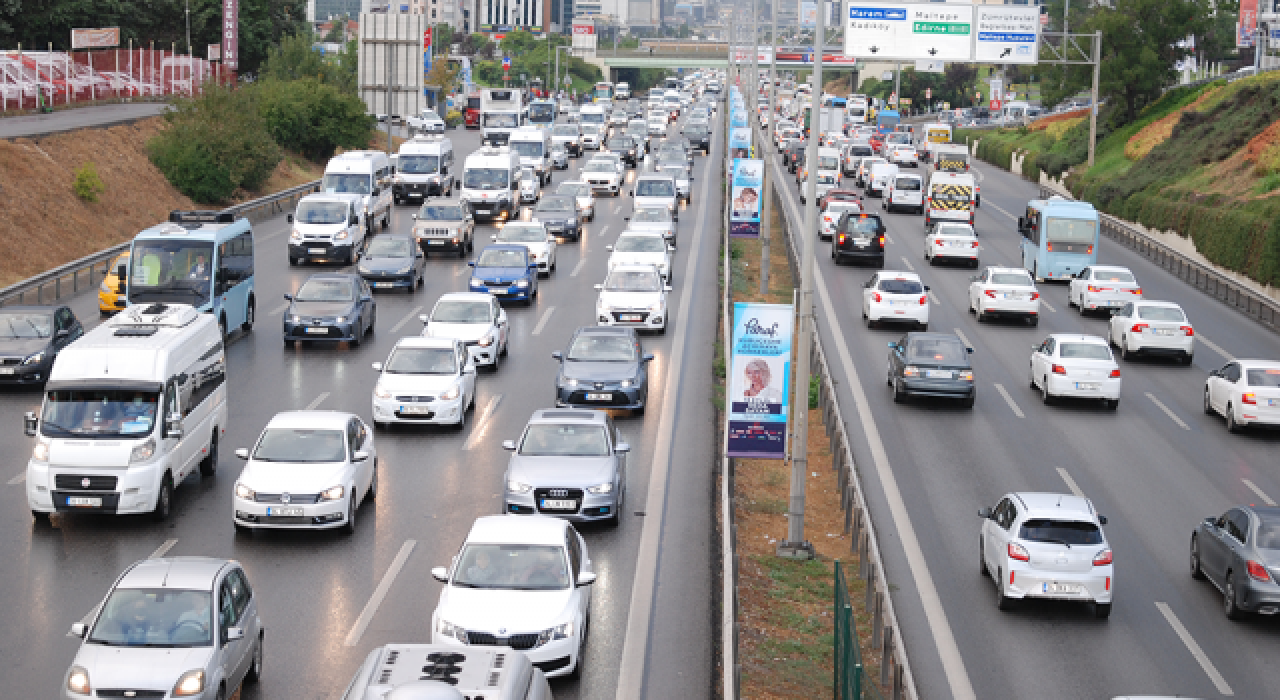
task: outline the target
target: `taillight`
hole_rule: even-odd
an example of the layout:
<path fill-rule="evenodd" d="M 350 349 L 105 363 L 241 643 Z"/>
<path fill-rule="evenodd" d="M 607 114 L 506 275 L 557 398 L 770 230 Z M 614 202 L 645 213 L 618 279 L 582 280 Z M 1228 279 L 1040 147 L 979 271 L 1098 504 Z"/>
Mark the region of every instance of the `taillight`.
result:
<path fill-rule="evenodd" d="M 1051 368 L 1052 373 L 1062 375 L 1066 375 L 1066 370 L 1064 366 L 1056 364 L 1053 364 Z"/>
<path fill-rule="evenodd" d="M 882 301 L 882 296 L 877 292 L 873 292 L 873 293 L 872 297 L 874 302 L 878 303 Z"/>
<path fill-rule="evenodd" d="M 1121 378 L 1121 372 L 1118 368 L 1112 370 L 1109 375 L 1110 378 Z"/>
<path fill-rule="evenodd" d="M 1142 293 L 1142 289 L 1140 288 L 1134 288 L 1127 290 L 1132 294 L 1137 295 L 1141 295 Z"/>
<path fill-rule="evenodd" d="M 939 246 L 941 246 L 943 243 L 942 239 L 935 239 L 935 244 Z"/>
<path fill-rule="evenodd" d="M 994 299 L 996 296 L 994 291 L 992 290 L 985 290 L 985 294 L 989 297 Z"/>
<path fill-rule="evenodd" d="M 1194 331 L 1192 327 L 1187 325 L 1180 326 L 1179 328 L 1184 332 L 1185 336 L 1194 336 Z"/>
<path fill-rule="evenodd" d="M 879 244 L 881 248 L 883 248 L 885 241 L 885 240 L 884 236 L 880 236 L 879 239 Z"/>
<path fill-rule="evenodd" d="M 1053 250 L 1053 243 L 1049 241 L 1046 245 L 1046 247 L 1047 251 L 1052 252 Z"/>
<path fill-rule="evenodd" d="M 1253 405 L 1257 405 L 1256 394 L 1252 393 L 1244 393 L 1241 397 L 1241 402 L 1244 404 Z"/>
<path fill-rule="evenodd" d="M 1104 287 L 1100 287 L 1092 285 L 1088 285 L 1088 292 L 1095 292 L 1110 291 L 1110 288 Z"/>
<path fill-rule="evenodd" d="M 919 300 L 920 305 L 924 305 L 926 304 L 928 300 L 927 295 L 922 295 Z"/>
<path fill-rule="evenodd" d="M 1250 560 L 1247 563 L 1247 570 L 1248 574 L 1252 579 L 1264 582 L 1270 582 L 1271 579 L 1268 571 L 1262 564 L 1256 561 Z"/>
<path fill-rule="evenodd" d="M 1113 562 L 1113 552 L 1108 548 L 1097 553 L 1092 560 L 1093 566 L 1100 566 L 1111 565 Z"/>
<path fill-rule="evenodd" d="M 1037 300 L 1041 297 L 1040 296 L 1038 292 L 1032 292 L 1030 298 L 1032 301 Z"/>
<path fill-rule="evenodd" d="M 1094 246 L 1093 245 L 1089 245 L 1087 249 L 1087 254 L 1092 254 Z"/>
<path fill-rule="evenodd" d="M 1012 559 L 1027 562 L 1029 562 L 1029 554 L 1023 546 L 1017 543 L 1009 542 L 1007 548 L 1008 556 Z"/>
<path fill-rule="evenodd" d="M 975 241 L 974 240 L 971 244 L 972 249 L 973 248 L 975 248 L 979 247 L 979 242 Z"/>
<path fill-rule="evenodd" d="M 1149 328 L 1149 324 L 1142 323 L 1138 323 L 1131 327 L 1130 331 L 1134 333 L 1141 333 L 1145 330 Z"/>
<path fill-rule="evenodd" d="M 845 234 L 841 233 L 838 237 L 838 243 L 841 244 L 845 243 L 846 238 Z"/>

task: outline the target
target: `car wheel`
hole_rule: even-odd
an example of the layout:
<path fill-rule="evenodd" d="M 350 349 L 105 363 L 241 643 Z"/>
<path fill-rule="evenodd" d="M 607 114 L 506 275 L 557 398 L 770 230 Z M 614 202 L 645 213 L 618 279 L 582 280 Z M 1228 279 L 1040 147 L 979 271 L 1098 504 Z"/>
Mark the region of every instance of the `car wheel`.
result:
<path fill-rule="evenodd" d="M 491 371 L 496 373 L 500 367 L 500 363 L 501 353 L 495 353 L 491 367 Z"/>
<path fill-rule="evenodd" d="M 1028 317 L 1028 322 L 1030 326 L 1034 327 L 1038 326 L 1039 318 L 1038 314 L 1037 316 L 1032 316 Z"/>
<path fill-rule="evenodd" d="M 1120 344 L 1122 360 L 1131 361 L 1135 358 L 1135 353 L 1129 349 L 1127 338 L 1122 338 Z"/>
<path fill-rule="evenodd" d="M 866 321 L 866 327 L 869 329 L 873 329 L 877 327 L 877 321 L 864 314 Z"/>
<path fill-rule="evenodd" d="M 168 519 L 171 513 L 172 502 L 173 484 L 172 478 L 167 472 L 162 480 L 157 498 L 155 507 L 152 513 L 152 519 L 159 522 Z"/>
<path fill-rule="evenodd" d="M 289 266 L 296 266 L 300 264 L 300 259 L 289 255 Z"/>
<path fill-rule="evenodd" d="M 985 311 L 984 312 L 980 306 L 975 310 L 977 321 L 982 324 L 988 320 L 988 316 Z"/>
<path fill-rule="evenodd" d="M 979 552 L 980 566 L 980 572 L 983 577 L 986 578 L 990 576 L 990 572 L 985 559 L 985 550 L 984 543 L 980 535 L 980 548 Z"/>
<path fill-rule="evenodd" d="M 1234 415 L 1235 412 L 1233 406 L 1229 403 L 1226 408 L 1225 416 L 1226 418 L 1226 427 L 1229 433 L 1237 433 L 1241 432 L 1241 427 L 1237 422 Z"/>
<path fill-rule="evenodd" d="M 376 500 L 378 488 L 378 463 L 375 457 L 373 468 L 370 485 L 367 492 L 367 497 L 371 500 Z"/>
<path fill-rule="evenodd" d="M 1107 409 L 1113 411 L 1117 410 L 1119 402 L 1119 399 L 1109 399 L 1105 401 L 1105 405 Z"/>
<path fill-rule="evenodd" d="M 201 475 L 206 478 L 214 476 L 217 468 L 218 456 L 218 437 L 217 428 L 215 427 L 208 449 L 208 453 L 204 459 L 199 463 L 199 467 Z"/>
<path fill-rule="evenodd" d="M 1002 611 L 1008 611 L 1012 609 L 1014 601 L 1005 595 L 1003 584 L 1003 580 L 1002 571 L 998 569 L 996 580 L 997 591 L 996 604 L 998 609 Z"/>
<path fill-rule="evenodd" d="M 1196 580 L 1205 580 L 1205 575 L 1201 566 L 1201 561 L 1198 549 L 1198 538 L 1194 534 L 1191 539 L 1190 548 L 1190 573 L 1192 578 Z"/>
<path fill-rule="evenodd" d="M 1106 619 L 1110 617 L 1112 607 L 1112 603 L 1095 603 L 1095 617 L 1098 619 Z"/>
<path fill-rule="evenodd" d="M 900 404 L 906 402 L 907 398 L 906 392 L 901 390 L 899 385 L 896 381 L 892 383 L 892 397 L 894 402 Z"/>
<path fill-rule="evenodd" d="M 1045 377 L 1040 388 L 1041 392 L 1042 401 L 1044 405 L 1051 405 L 1054 397 L 1049 393 L 1048 386 L 1047 377 Z"/>
<path fill-rule="evenodd" d="M 1224 601 L 1224 612 L 1226 617 L 1231 620 L 1240 620 L 1243 616 L 1243 611 L 1239 607 L 1237 603 L 1235 586 L 1233 578 L 1233 572 L 1228 571 L 1223 589 Z"/>
<path fill-rule="evenodd" d="M 1185 353 L 1181 359 L 1183 366 L 1189 366 L 1192 364 L 1194 356 L 1192 353 Z"/>
<path fill-rule="evenodd" d="M 976 400 L 976 396 L 970 395 L 962 400 L 962 406 L 967 409 L 971 409 L 974 407 Z"/>
<path fill-rule="evenodd" d="M 1203 399 L 1203 410 L 1206 415 L 1213 415 L 1215 412 L 1212 406 L 1209 389 L 1206 386 Z"/>
<path fill-rule="evenodd" d="M 227 325 L 225 316 L 220 316 L 218 323 L 220 335 L 221 338 L 226 339 L 228 334 Z"/>
<path fill-rule="evenodd" d="M 32 510 L 31 512 L 33 519 L 37 525 L 48 525 L 50 522 L 50 513 Z"/>
<path fill-rule="evenodd" d="M 260 635 L 254 650 L 250 666 L 245 677 L 245 682 L 250 683 L 256 683 L 260 681 L 262 674 L 264 637 Z"/>
<path fill-rule="evenodd" d="M 356 504 L 356 500 L 353 493 L 349 499 L 349 504 L 347 518 L 343 528 L 344 532 L 349 535 L 354 535 L 356 531 L 356 515 L 357 509 Z"/>
<path fill-rule="evenodd" d="M 453 426 L 456 431 L 463 431 L 466 427 L 466 419 L 467 409 L 465 405 L 459 412 L 459 416 L 457 421 Z"/>

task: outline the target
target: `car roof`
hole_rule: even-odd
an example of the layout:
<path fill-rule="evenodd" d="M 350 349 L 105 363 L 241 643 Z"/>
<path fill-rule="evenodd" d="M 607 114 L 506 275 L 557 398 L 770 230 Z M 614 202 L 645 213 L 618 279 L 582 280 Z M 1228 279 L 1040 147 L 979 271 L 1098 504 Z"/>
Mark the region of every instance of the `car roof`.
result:
<path fill-rule="evenodd" d="M 986 269 L 991 272 L 1008 273 L 1021 273 L 1029 275 L 1029 273 L 1023 268 L 1017 267 L 995 266 L 987 266 Z"/>
<path fill-rule="evenodd" d="M 1236 362 L 1246 369 L 1280 369 L 1280 361 L 1260 359 L 1235 359 Z"/>
<path fill-rule="evenodd" d="M 568 522 L 559 518 L 538 515 L 519 517 L 504 515 L 493 515 L 476 518 L 466 539 L 466 543 L 555 545 L 563 546 L 565 542 L 565 530 L 569 527 Z"/>
<path fill-rule="evenodd" d="M 908 343 L 914 340 L 954 340 L 963 344 L 963 341 L 954 333 L 936 332 L 912 331 L 906 334 Z"/>
<path fill-rule="evenodd" d="M 1140 306 L 1174 308 L 1181 309 L 1180 305 L 1174 302 L 1144 299 L 1134 300 L 1135 305 Z"/>
<path fill-rule="evenodd" d="M 1083 342 L 1102 345 L 1108 345 L 1108 341 L 1100 336 L 1074 333 L 1053 333 L 1048 336 L 1060 342 L 1072 341 L 1070 342 Z"/>
<path fill-rule="evenodd" d="M 519 244 L 511 244 L 496 243 L 485 246 L 482 250 L 482 252 L 492 249 L 496 250 L 517 251 L 515 252 L 527 253 L 528 249 L 524 246 Z"/>
<path fill-rule="evenodd" d="M 607 415 L 604 411 L 580 408 L 557 408 L 553 409 L 540 409 L 535 411 L 527 423 L 563 423 L 567 421 L 572 422 L 607 425 Z M 583 327 L 580 332 L 586 331 L 589 327 Z M 624 330 L 634 330 L 628 328 Z M 625 335 L 620 333 L 616 335 Z"/>
<path fill-rule="evenodd" d="M 1038 492 L 1017 492 L 1010 494 L 1022 504 L 1025 518 L 1066 518 L 1093 521 L 1096 514 L 1090 501 L 1086 498 L 1069 494 Z"/>
<path fill-rule="evenodd" d="M 881 280 L 888 279 L 903 279 L 920 281 L 920 277 L 917 273 L 905 271 L 893 270 L 881 270 L 877 273 Z"/>
<path fill-rule="evenodd" d="M 441 295 L 436 303 L 444 301 L 482 301 L 487 303 L 491 302 L 494 298 L 491 294 L 484 292 L 449 292 Z"/>
<path fill-rule="evenodd" d="M 624 263 L 613 266 L 610 271 L 650 271 L 657 275 L 657 269 L 653 264 L 630 263 Z"/>
<path fill-rule="evenodd" d="M 352 281 L 360 279 L 359 274 L 339 272 L 321 272 L 312 274 L 303 282 L 309 281 L 312 279 L 335 279 L 350 280 Z"/>
<path fill-rule="evenodd" d="M 202 590 L 211 591 L 219 572 L 233 562 L 228 560 L 205 557 L 168 557 L 142 560 L 133 565 L 118 581 L 116 588 L 132 589 L 151 588 L 167 588 L 185 590 Z"/>
<path fill-rule="evenodd" d="M 299 410 L 278 412 L 267 423 L 267 428 L 312 428 L 345 429 L 348 421 L 354 414 L 339 411 L 338 410 Z"/>

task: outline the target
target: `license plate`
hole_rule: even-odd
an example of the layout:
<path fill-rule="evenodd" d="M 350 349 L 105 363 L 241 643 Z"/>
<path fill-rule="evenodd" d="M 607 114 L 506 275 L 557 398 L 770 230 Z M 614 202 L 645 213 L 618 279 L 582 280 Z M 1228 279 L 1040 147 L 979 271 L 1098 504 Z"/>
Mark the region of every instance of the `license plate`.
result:
<path fill-rule="evenodd" d="M 394 283 L 390 282 L 375 282 L 373 286 L 376 288 L 390 288 L 394 286 Z"/>
<path fill-rule="evenodd" d="M 309 254 L 315 254 L 317 255 L 326 253 L 326 250 L 323 248 L 309 248 L 308 251 Z"/>
<path fill-rule="evenodd" d="M 855 240 L 854 242 L 856 246 L 861 247 L 865 247 L 869 246 L 870 240 Z"/>
<path fill-rule="evenodd" d="M 445 245 L 446 242 L 442 240 L 429 240 L 427 245 L 431 245 L 440 246 Z"/>
<path fill-rule="evenodd" d="M 543 499 L 541 502 L 541 508 L 545 509 L 564 510 L 577 510 L 577 502 L 574 500 L 561 500 Z"/>
<path fill-rule="evenodd" d="M 477 209 L 475 213 L 478 214 L 484 214 L 486 215 L 491 213 L 491 210 L 485 209 Z"/>
<path fill-rule="evenodd" d="M 929 378 L 948 379 L 952 378 L 952 372 L 948 370 L 926 370 L 926 377 Z"/>
<path fill-rule="evenodd" d="M 642 320 L 642 316 L 638 314 L 621 314 L 618 318 L 622 321 L 630 321 L 637 322 Z"/>
<path fill-rule="evenodd" d="M 1171 329 L 1153 329 L 1153 334 L 1161 336 L 1174 336 L 1175 331 Z"/>
<path fill-rule="evenodd" d="M 306 329 L 306 333 L 311 334 L 328 334 L 328 328 L 312 328 L 310 327 Z"/>
<path fill-rule="evenodd" d="M 1075 387 L 1079 390 L 1097 390 L 1100 388 L 1100 384 L 1096 382 L 1077 382 Z"/>
<path fill-rule="evenodd" d="M 589 401 L 612 401 L 612 393 L 587 393 L 585 398 Z"/>
<path fill-rule="evenodd" d="M 15 368 L 9 367 L 0 367 L 0 375 L 10 375 L 15 374 Z"/>
<path fill-rule="evenodd" d="M 432 412 L 431 407 L 427 406 L 401 405 L 399 409 L 400 413 L 407 414 L 427 414 Z"/>
<path fill-rule="evenodd" d="M 293 516 L 295 517 L 303 515 L 303 507 L 267 507 L 267 516 Z"/>
<path fill-rule="evenodd" d="M 66 497 L 66 506 L 83 507 L 102 507 L 102 497 L 73 497 Z"/>
<path fill-rule="evenodd" d="M 1049 594 L 1077 594 L 1081 592 L 1082 588 L 1080 584 L 1060 583 L 1042 583 L 1042 593 Z"/>

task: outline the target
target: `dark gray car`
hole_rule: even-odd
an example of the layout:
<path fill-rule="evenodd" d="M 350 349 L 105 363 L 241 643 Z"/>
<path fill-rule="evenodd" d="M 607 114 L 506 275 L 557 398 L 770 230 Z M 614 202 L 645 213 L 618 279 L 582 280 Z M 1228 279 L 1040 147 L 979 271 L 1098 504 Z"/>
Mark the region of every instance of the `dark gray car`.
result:
<path fill-rule="evenodd" d="M 1280 507 L 1237 506 L 1216 517 L 1207 517 L 1194 529 L 1190 545 L 1190 570 L 1193 578 L 1210 580 L 1224 594 L 1224 614 L 1230 619 L 1239 619 L 1246 613 L 1258 613 L 1269 616 L 1280 612 L 1280 531 Z"/>
<path fill-rule="evenodd" d="M 636 329 L 627 327 L 590 326 L 581 328 L 574 334 L 565 352 L 553 352 L 552 357 L 560 362 L 560 369 L 556 381 L 556 405 L 571 406 L 629 409 L 643 414 L 648 398 L 647 363 L 653 359 L 653 354 L 644 354 Z"/>
<path fill-rule="evenodd" d="M 411 294 L 424 283 L 425 254 L 410 235 L 383 235 L 371 241 L 359 263 L 357 269 L 361 277 L 366 280 L 373 289 L 385 289 L 389 290 L 403 288 Z"/>
<path fill-rule="evenodd" d="M 84 329 L 68 306 L 9 306 L 0 310 L 0 385 L 15 384 L 43 384 L 59 351 L 84 334 Z"/>
<path fill-rule="evenodd" d="M 327 273 L 310 276 L 295 294 L 285 294 L 284 298 L 291 302 L 283 317 L 283 339 L 287 346 L 298 340 L 319 340 L 348 341 L 354 346 L 359 345 L 364 335 L 372 333 L 376 319 L 376 303 L 366 282 L 357 275 L 342 273 Z"/>
<path fill-rule="evenodd" d="M 567 239 L 578 241 L 581 236 L 580 221 L 576 198 L 566 195 L 548 195 L 543 197 L 533 212 L 532 218 L 545 225 L 549 233 L 558 238 Z"/>

